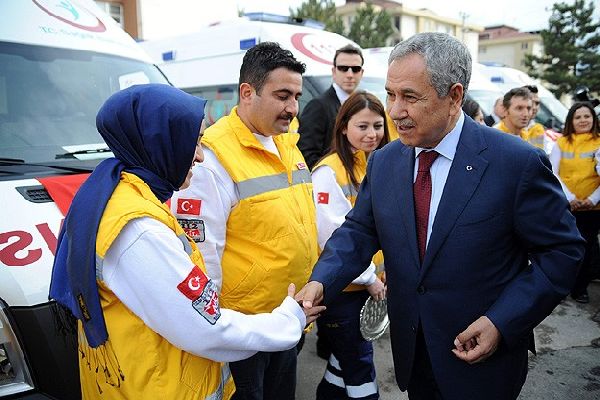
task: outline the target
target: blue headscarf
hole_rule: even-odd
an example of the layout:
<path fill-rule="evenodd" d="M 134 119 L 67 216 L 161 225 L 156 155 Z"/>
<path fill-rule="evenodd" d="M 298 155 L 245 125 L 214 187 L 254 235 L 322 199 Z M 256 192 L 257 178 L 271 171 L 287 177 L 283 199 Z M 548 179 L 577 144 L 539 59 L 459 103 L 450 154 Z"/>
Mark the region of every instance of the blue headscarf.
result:
<path fill-rule="evenodd" d="M 97 129 L 115 156 L 100 163 L 81 187 L 74 198 L 59 235 L 50 288 L 50 297 L 71 311 L 74 316 L 82 322 L 89 345 L 94 348 L 106 342 L 108 335 L 101 307 L 96 280 L 96 235 L 105 207 L 119 181 L 122 171 L 130 172 L 143 180 L 161 202 L 166 201 L 184 182 L 194 158 L 201 123 L 204 117 L 205 100 L 192 96 L 168 85 L 149 84 L 133 86 L 112 95 L 99 110 L 96 120 Z"/>

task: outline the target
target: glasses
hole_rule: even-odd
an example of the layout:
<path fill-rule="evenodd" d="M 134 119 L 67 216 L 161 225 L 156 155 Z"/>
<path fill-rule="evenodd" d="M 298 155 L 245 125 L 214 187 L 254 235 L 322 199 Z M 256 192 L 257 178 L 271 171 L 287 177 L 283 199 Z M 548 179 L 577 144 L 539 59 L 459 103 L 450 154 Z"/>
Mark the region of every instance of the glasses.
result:
<path fill-rule="evenodd" d="M 362 70 L 362 66 L 351 66 L 337 65 L 336 67 L 338 71 L 342 72 L 346 72 L 350 69 L 351 69 L 353 73 L 358 73 Z"/>

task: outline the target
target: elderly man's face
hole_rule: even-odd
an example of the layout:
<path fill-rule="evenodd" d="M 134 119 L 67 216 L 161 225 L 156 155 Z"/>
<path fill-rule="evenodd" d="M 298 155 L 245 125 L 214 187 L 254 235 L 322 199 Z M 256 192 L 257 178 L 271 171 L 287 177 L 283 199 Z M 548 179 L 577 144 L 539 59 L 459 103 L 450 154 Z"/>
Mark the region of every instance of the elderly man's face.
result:
<path fill-rule="evenodd" d="M 454 84 L 446 97 L 440 98 L 431 83 L 423 57 L 417 54 L 411 54 L 395 60 L 389 65 L 386 84 L 387 98 L 387 111 L 394 122 L 398 131 L 400 140 L 406 145 L 429 148 L 435 147 L 452 128 L 461 109 L 463 90 L 462 85 Z"/>

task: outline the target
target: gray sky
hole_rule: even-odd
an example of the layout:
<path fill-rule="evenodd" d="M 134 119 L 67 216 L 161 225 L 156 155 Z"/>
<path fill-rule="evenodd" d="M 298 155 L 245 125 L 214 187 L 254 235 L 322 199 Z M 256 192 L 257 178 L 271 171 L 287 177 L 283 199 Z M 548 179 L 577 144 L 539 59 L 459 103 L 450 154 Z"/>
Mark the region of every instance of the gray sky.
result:
<path fill-rule="evenodd" d="M 524 31 L 539 30 L 547 27 L 552 5 L 559 0 L 497 0 L 493 1 L 481 0 L 405 0 L 400 2 L 407 7 L 416 9 L 427 8 L 439 15 L 459 19 L 461 11 L 467 14 L 467 23 L 485 26 L 506 24 Z M 261 11 L 287 15 L 289 7 L 297 8 L 303 0 L 236 0 L 238 6 L 247 12 L 256 11 Z M 595 0 L 597 11 L 600 6 L 600 0 Z M 338 5 L 344 4 L 344 0 L 335 0 Z M 574 0 L 563 0 L 571 4 Z"/>

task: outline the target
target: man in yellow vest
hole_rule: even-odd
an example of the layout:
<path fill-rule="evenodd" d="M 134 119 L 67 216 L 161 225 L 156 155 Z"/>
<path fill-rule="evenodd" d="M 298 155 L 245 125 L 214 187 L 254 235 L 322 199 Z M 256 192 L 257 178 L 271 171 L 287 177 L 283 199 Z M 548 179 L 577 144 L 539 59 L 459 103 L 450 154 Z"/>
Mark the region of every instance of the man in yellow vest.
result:
<path fill-rule="evenodd" d="M 536 85 L 527 85 L 523 87 L 530 91 L 532 103 L 531 118 L 529 123 L 526 128 L 526 141 L 535 147 L 540 148 L 545 150 L 548 149 L 547 154 L 551 150 L 553 142 L 551 138 L 545 135 L 546 128 L 540 123 L 535 121 L 535 118 L 538 112 L 540 104 L 540 99 L 538 93 L 538 89 Z"/>
<path fill-rule="evenodd" d="M 525 140 L 527 135 L 526 127 L 528 124 L 530 119 L 532 107 L 531 92 L 526 88 L 521 87 L 517 88 L 513 88 L 504 95 L 503 102 L 505 113 L 501 121 L 496 125 L 494 127 L 504 132 L 518 136 Z"/>
<path fill-rule="evenodd" d="M 290 123 L 297 114 L 305 66 L 294 58 L 292 53 L 271 42 L 263 42 L 246 51 L 240 71 L 239 103 L 231 112 L 207 129 L 201 141 L 205 157 L 204 162 L 194 168 L 194 175 L 189 189 L 179 192 L 173 198 L 171 207 L 188 233 L 198 244 L 205 258 L 208 272 L 222 292 L 219 298 L 223 306 L 251 315 L 273 310 L 285 298 L 290 281 L 300 287 L 307 281 L 318 254 L 315 210 L 310 173 L 303 157 L 296 145 L 299 134 L 289 133 Z M 236 387 L 235 399 L 295 399 L 296 349 L 276 352 L 260 352 L 246 360 L 231 363 L 230 368 Z"/>

